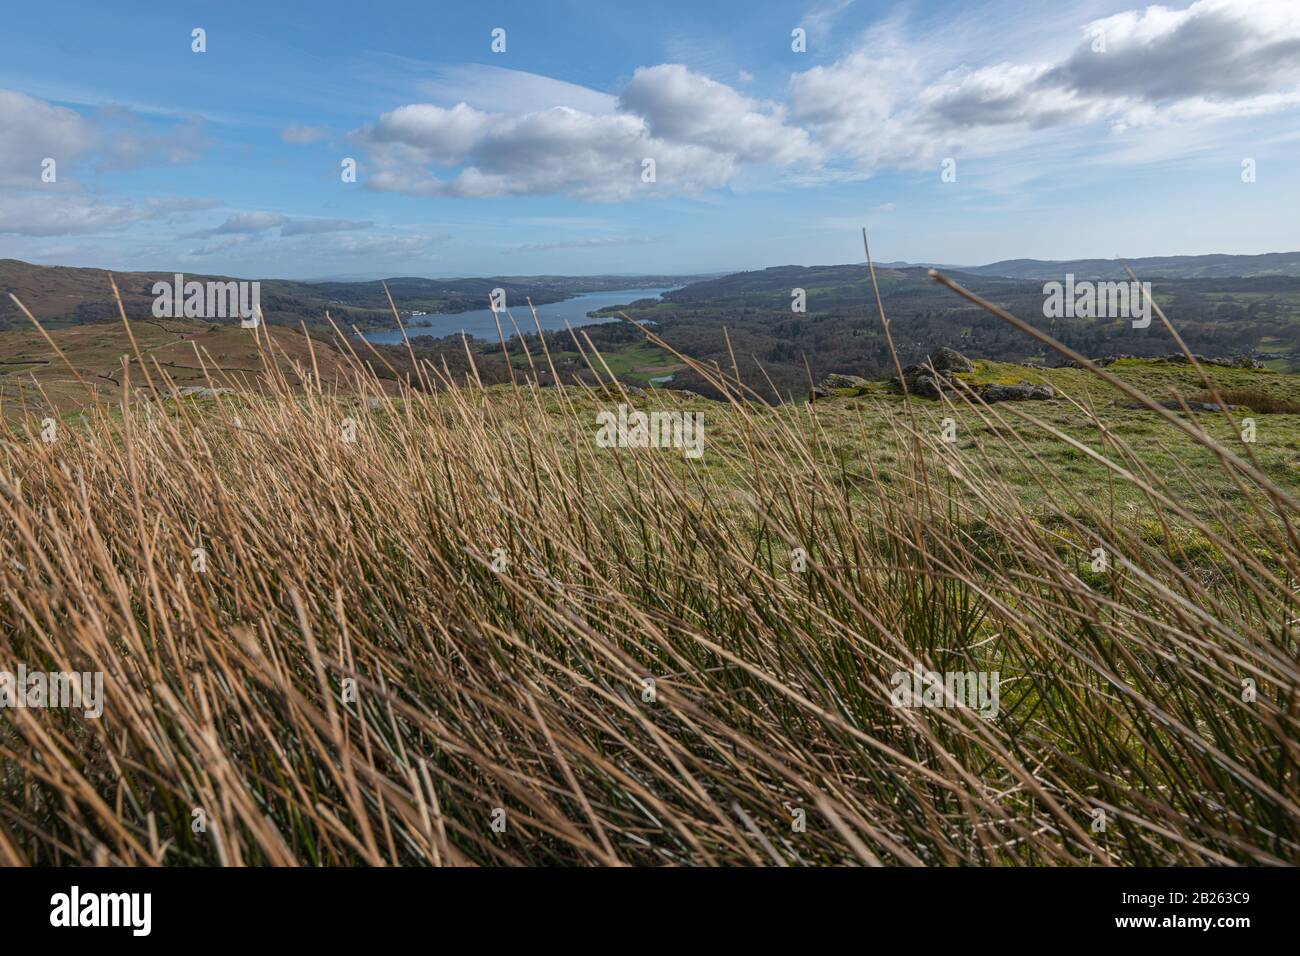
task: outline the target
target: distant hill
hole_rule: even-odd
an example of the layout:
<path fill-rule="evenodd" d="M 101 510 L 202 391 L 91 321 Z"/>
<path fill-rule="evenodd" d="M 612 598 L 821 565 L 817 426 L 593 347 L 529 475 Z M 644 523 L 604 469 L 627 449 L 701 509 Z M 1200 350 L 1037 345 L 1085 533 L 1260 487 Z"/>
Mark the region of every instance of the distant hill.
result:
<path fill-rule="evenodd" d="M 776 266 L 761 270 L 740 272 L 695 282 L 664 296 L 666 300 L 684 305 L 711 302 L 738 307 L 776 305 L 778 297 L 788 301 L 793 288 L 804 288 L 809 300 L 824 308 L 841 303 L 861 303 L 870 286 L 864 263 L 822 266 Z M 1007 287 L 1012 282 L 1037 282 L 1062 279 L 1068 272 L 1078 279 L 1124 279 L 1128 277 L 1120 260 L 1093 259 L 1054 261 L 1017 258 L 980 266 L 959 266 L 898 262 L 876 263 L 877 279 L 884 293 L 905 288 L 921 294 L 931 285 L 925 270 L 937 267 L 960 281 L 987 292 Z M 1124 260 L 1141 280 L 1300 278 L 1300 252 L 1248 256 L 1222 255 L 1153 257 Z"/>
<path fill-rule="evenodd" d="M 860 310 L 870 297 L 870 283 L 865 263 L 827 266 L 780 266 L 728 275 L 692 283 L 662 296 L 665 303 L 689 307 L 713 306 L 720 309 L 775 308 L 790 311 L 792 291 L 797 288 L 805 291 L 808 312 L 843 306 Z M 949 303 L 952 294 L 939 289 L 921 265 L 898 268 L 876 266 L 877 281 L 884 296 L 904 291 L 923 298 L 935 298 Z M 985 292 L 993 292 L 1021 280 L 950 270 L 948 274 Z"/>
<path fill-rule="evenodd" d="M 439 314 L 485 308 L 491 289 L 505 288 L 510 305 L 522 305 L 527 298 L 540 305 L 584 293 L 642 287 L 686 286 L 664 297 L 676 306 L 711 308 L 721 314 L 749 308 L 788 308 L 792 288 L 805 288 L 812 309 L 861 307 L 867 290 L 864 263 L 827 266 L 782 266 L 727 275 L 510 276 L 438 279 L 400 276 L 386 280 L 399 310 Z M 6 293 L 14 292 L 43 323 L 55 328 L 117 319 L 106 270 L 36 265 L 12 259 L 0 259 L 0 330 L 28 327 Z M 261 279 L 261 305 L 271 325 L 324 327 L 327 309 L 342 328 L 391 328 L 392 320 L 382 281 L 306 281 Z M 1300 252 L 1244 256 L 1228 255 L 1151 257 L 1126 260 L 1143 280 L 1289 280 L 1300 277 Z M 938 266 L 986 295 L 1011 291 L 1009 285 L 1059 279 L 1069 272 L 1079 279 L 1121 279 L 1126 276 L 1119 260 L 1091 259 L 1056 261 L 1014 259 L 978 266 Z M 876 267 L 883 295 L 908 293 L 911 306 L 942 295 L 926 277 L 923 265 L 893 262 Z M 151 315 L 154 282 L 172 280 L 173 272 L 115 272 L 129 318 L 143 318 Z M 187 279 L 228 281 L 232 278 L 188 273 Z"/>
<path fill-rule="evenodd" d="M 1058 261 L 1027 259 L 1005 260 L 981 266 L 958 267 L 963 271 L 975 275 L 1044 280 L 1058 279 L 1068 272 L 1081 279 L 1126 279 L 1125 262 L 1140 279 L 1169 278 L 1215 278 L 1281 276 L 1300 277 L 1300 252 L 1253 255 L 1236 255 L 1218 254 L 1191 256 L 1146 257 L 1127 259 L 1122 263 L 1116 259 L 1087 259 Z"/>
<path fill-rule="evenodd" d="M 937 268 L 947 272 L 959 272 L 984 276 L 1042 280 L 1059 279 L 1067 272 L 1080 279 L 1127 279 L 1122 263 L 1127 263 L 1141 279 L 1168 278 L 1247 278 L 1269 276 L 1300 277 L 1300 252 L 1252 255 L 1215 254 L 1190 256 L 1142 257 L 1126 259 L 1087 259 L 1063 260 L 1010 259 L 979 266 L 899 261 L 875 263 L 877 269 Z"/>
<path fill-rule="evenodd" d="M 890 321 L 892 345 L 884 339 L 873 290 L 863 263 L 832 266 L 781 266 L 697 282 L 654 299 L 609 308 L 606 312 L 656 322 L 656 332 L 676 351 L 727 369 L 738 363 L 745 382 L 773 383 L 765 398 L 806 393 L 812 382 L 831 372 L 876 377 L 891 370 L 895 350 L 904 364 L 918 362 L 939 344 L 1006 363 L 1059 361 L 1031 339 L 932 280 L 924 267 L 876 268 L 881 304 Z M 1276 372 L 1300 371 L 1300 275 L 1265 274 L 1248 277 L 1161 277 L 1137 261 L 1138 275 L 1152 283 L 1153 295 L 1191 349 L 1204 355 L 1255 359 Z M 1044 279 L 985 274 L 990 268 L 944 271 L 964 287 L 1045 331 L 1076 352 L 1092 357 L 1117 355 L 1158 356 L 1176 349 L 1161 321 L 1139 328 L 1123 316 L 1057 319 L 1044 315 Z M 588 330 L 604 353 L 635 331 L 596 325 Z M 715 397 L 701 376 L 691 371 L 676 374 L 672 386 Z M 1040 274 L 1061 279 L 1070 268 L 1081 281 L 1091 272 L 1074 263 L 1058 263 Z"/>
<path fill-rule="evenodd" d="M 585 292 L 677 285 L 694 277 L 658 276 L 552 276 L 434 279 L 402 276 L 386 280 L 398 310 L 417 310 L 429 313 L 457 313 L 486 307 L 491 289 L 504 288 L 512 308 L 531 298 L 535 305 L 554 302 Z M 109 283 L 109 272 L 101 269 L 37 265 L 13 259 L 0 259 L 0 330 L 29 326 L 7 295 L 14 292 L 42 323 L 56 328 L 116 319 L 118 315 Z M 381 281 L 353 282 L 310 282 L 261 278 L 261 305 L 268 324 L 323 326 L 327 308 L 341 327 L 392 327 L 391 313 Z M 173 280 L 174 272 L 113 272 L 129 319 L 151 316 L 154 282 Z M 186 273 L 187 281 L 229 281 L 232 277 Z"/>
<path fill-rule="evenodd" d="M 870 282 L 865 263 L 818 266 L 777 266 L 700 280 L 665 294 L 654 311 L 668 315 L 684 309 L 711 309 L 719 314 L 738 314 L 747 309 L 775 309 L 789 313 L 794 289 L 804 289 L 807 312 L 814 313 L 842 308 L 861 309 L 872 297 Z M 1076 279 L 1127 279 L 1120 261 L 1099 259 L 1056 261 L 1019 259 L 978 266 L 931 266 L 893 262 L 876 265 L 876 276 L 883 298 L 906 299 L 907 308 L 940 308 L 952 304 L 950 294 L 938 289 L 928 275 L 928 268 L 937 268 L 972 290 L 998 299 L 1013 295 L 1041 298 L 1041 283 L 1073 274 Z M 1140 258 L 1126 261 L 1140 279 L 1177 283 L 1183 292 L 1279 292 L 1293 294 L 1300 279 L 1300 253 L 1275 253 L 1256 256 L 1225 255 Z"/>

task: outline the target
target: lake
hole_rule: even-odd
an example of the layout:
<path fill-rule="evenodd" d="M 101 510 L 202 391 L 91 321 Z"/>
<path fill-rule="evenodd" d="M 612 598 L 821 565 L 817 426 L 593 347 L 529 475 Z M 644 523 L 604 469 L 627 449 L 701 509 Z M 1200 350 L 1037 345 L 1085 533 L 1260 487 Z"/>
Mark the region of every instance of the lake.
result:
<path fill-rule="evenodd" d="M 616 317 L 589 317 L 587 313 L 607 307 L 628 304 L 638 299 L 657 298 L 674 287 L 661 288 L 646 288 L 584 293 L 563 301 L 536 306 L 538 320 L 543 330 L 553 330 L 611 321 L 621 321 Z M 472 338 L 498 341 L 497 325 L 489 308 L 452 314 L 434 314 L 404 318 L 409 337 L 426 336 L 440 337 L 464 332 Z M 535 333 L 536 329 L 526 301 L 508 301 L 507 305 L 519 328 L 524 334 Z M 402 336 L 398 329 L 365 333 L 366 339 L 377 344 L 401 344 Z M 514 327 L 505 315 L 501 314 L 501 329 L 508 339 L 514 336 Z M 412 325 L 411 322 L 430 323 L 426 325 Z"/>

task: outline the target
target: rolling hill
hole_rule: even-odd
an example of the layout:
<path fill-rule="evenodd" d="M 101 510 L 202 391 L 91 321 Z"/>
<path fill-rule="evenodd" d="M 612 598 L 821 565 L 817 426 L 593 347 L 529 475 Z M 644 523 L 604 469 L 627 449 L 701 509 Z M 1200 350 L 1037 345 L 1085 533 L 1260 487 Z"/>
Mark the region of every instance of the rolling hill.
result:
<path fill-rule="evenodd" d="M 485 307 L 492 288 L 505 288 L 508 302 L 522 303 L 528 297 L 536 304 L 555 302 L 585 292 L 680 284 L 682 276 L 496 277 L 440 279 L 401 277 L 365 282 L 312 282 L 272 279 L 260 280 L 262 309 L 269 324 L 278 325 L 327 327 L 324 313 L 328 310 L 341 327 L 392 328 L 392 316 L 383 287 L 385 280 L 399 309 L 439 313 L 456 313 Z M 13 259 L 0 259 L 0 330 L 29 327 L 7 294 L 14 293 L 47 327 L 61 327 L 118 319 L 106 269 L 36 265 Z M 151 289 L 156 281 L 173 282 L 174 272 L 114 272 L 128 318 L 150 317 L 154 296 Z M 230 281 L 233 277 L 186 273 L 187 281 Z"/>
<path fill-rule="evenodd" d="M 1278 276 L 1300 277 L 1300 251 L 1254 255 L 1231 255 L 1221 254 L 1110 259 L 1043 260 L 1031 259 L 1004 260 L 985 265 L 952 267 L 967 273 L 984 276 L 1042 280 L 1059 279 L 1068 272 L 1080 279 L 1126 279 L 1125 262 L 1140 279 L 1171 278 L 1185 279 Z"/>

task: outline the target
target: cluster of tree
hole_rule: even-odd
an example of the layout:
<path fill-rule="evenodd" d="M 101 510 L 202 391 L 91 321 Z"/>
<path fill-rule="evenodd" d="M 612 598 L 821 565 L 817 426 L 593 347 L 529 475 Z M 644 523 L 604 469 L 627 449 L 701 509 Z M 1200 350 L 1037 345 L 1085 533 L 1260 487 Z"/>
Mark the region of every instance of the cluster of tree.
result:
<path fill-rule="evenodd" d="M 868 281 L 825 270 L 770 270 L 693 284 L 657 300 L 646 300 L 620 307 L 678 351 L 743 382 L 768 401 L 783 401 L 806 394 L 811 384 L 834 371 L 878 379 L 894 375 L 895 367 Z M 1192 351 L 1231 358 L 1258 352 L 1255 344 L 1267 341 L 1269 354 L 1300 353 L 1300 278 L 1264 277 L 1252 279 L 1156 280 L 1153 293 Z M 922 270 L 880 270 L 881 300 L 901 365 L 919 362 L 937 346 L 947 345 L 973 357 L 1008 362 L 1063 364 L 1061 358 L 991 314 L 932 282 Z M 961 275 L 957 281 L 1087 357 L 1115 355 L 1159 356 L 1176 349 L 1158 317 L 1146 328 L 1134 328 L 1130 318 L 1044 318 L 1042 282 Z M 575 334 L 565 330 L 545 333 L 545 345 L 562 382 L 594 381 L 585 360 L 573 353 L 588 350 L 588 341 L 606 355 L 647 341 L 643 330 L 625 321 L 585 326 Z M 464 376 L 471 373 L 460 337 L 412 339 L 417 353 Z M 490 384 L 510 380 L 499 342 L 472 344 L 479 379 Z M 689 370 L 676 373 L 672 386 L 721 397 L 702 375 Z M 541 342 L 532 334 L 527 339 L 543 384 L 554 384 Z M 804 288 L 807 312 L 791 311 L 791 289 Z M 519 341 L 508 345 L 513 356 L 523 354 Z"/>
<path fill-rule="evenodd" d="M 789 268 L 737 274 L 668 293 L 661 302 L 631 304 L 625 309 L 633 319 L 656 321 L 656 331 L 675 349 L 734 374 L 733 359 L 743 381 L 771 401 L 806 393 L 809 385 L 832 371 L 879 378 L 894 374 L 894 365 L 864 269 L 860 267 Z M 1158 280 L 1153 283 L 1154 296 L 1194 352 L 1229 357 L 1253 354 L 1259 342 L 1269 339 L 1271 352 L 1300 352 L 1300 277 Z M 946 345 L 975 357 L 1007 362 L 1062 363 L 1056 355 L 994 316 L 933 282 L 920 268 L 878 271 L 882 303 L 899 360 L 905 365 L 920 361 L 937 346 Z M 1115 354 L 1160 356 L 1176 349 L 1158 317 L 1146 328 L 1134 328 L 1130 318 L 1045 318 L 1043 282 L 957 274 L 958 282 L 1087 357 Z M 697 375 L 683 372 L 672 384 L 713 396 L 714 390 Z M 635 329 L 599 326 L 589 332 L 595 340 L 620 341 Z M 806 312 L 791 311 L 802 288 Z"/>

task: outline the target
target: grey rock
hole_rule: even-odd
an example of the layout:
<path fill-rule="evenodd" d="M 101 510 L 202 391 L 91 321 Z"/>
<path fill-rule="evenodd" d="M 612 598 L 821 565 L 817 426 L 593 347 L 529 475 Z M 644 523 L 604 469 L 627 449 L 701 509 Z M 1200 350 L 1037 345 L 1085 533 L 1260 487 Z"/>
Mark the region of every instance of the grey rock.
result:
<path fill-rule="evenodd" d="M 1192 357 L 1199 365 L 1253 369 L 1265 368 L 1263 363 L 1249 356 L 1241 356 L 1233 358 L 1220 356 L 1209 357 L 1193 352 Z M 1187 355 L 1180 353 L 1169 353 L 1161 356 L 1139 356 L 1128 354 L 1111 355 L 1095 359 L 1094 364 L 1101 366 L 1106 366 L 1123 359 L 1135 359 L 1181 365 L 1189 365 L 1190 361 Z"/>
<path fill-rule="evenodd" d="M 868 380 L 859 376 L 837 373 L 833 373 L 825 376 L 819 384 L 819 388 L 830 390 L 844 388 L 864 388 L 870 386 Z"/>
<path fill-rule="evenodd" d="M 929 363 L 936 372 L 943 374 L 974 371 L 975 365 L 962 354 L 948 347 L 939 347 L 930 353 Z"/>
<path fill-rule="evenodd" d="M 1023 382 L 1010 385 L 1001 385 L 995 384 L 986 386 L 980 393 L 984 402 L 989 403 L 1004 401 L 1045 400 L 1055 398 L 1055 392 L 1050 386 Z"/>
<path fill-rule="evenodd" d="M 942 379 L 923 372 L 917 372 L 907 379 L 908 390 L 911 394 L 926 398 L 937 399 L 942 398 L 943 392 Z"/>

